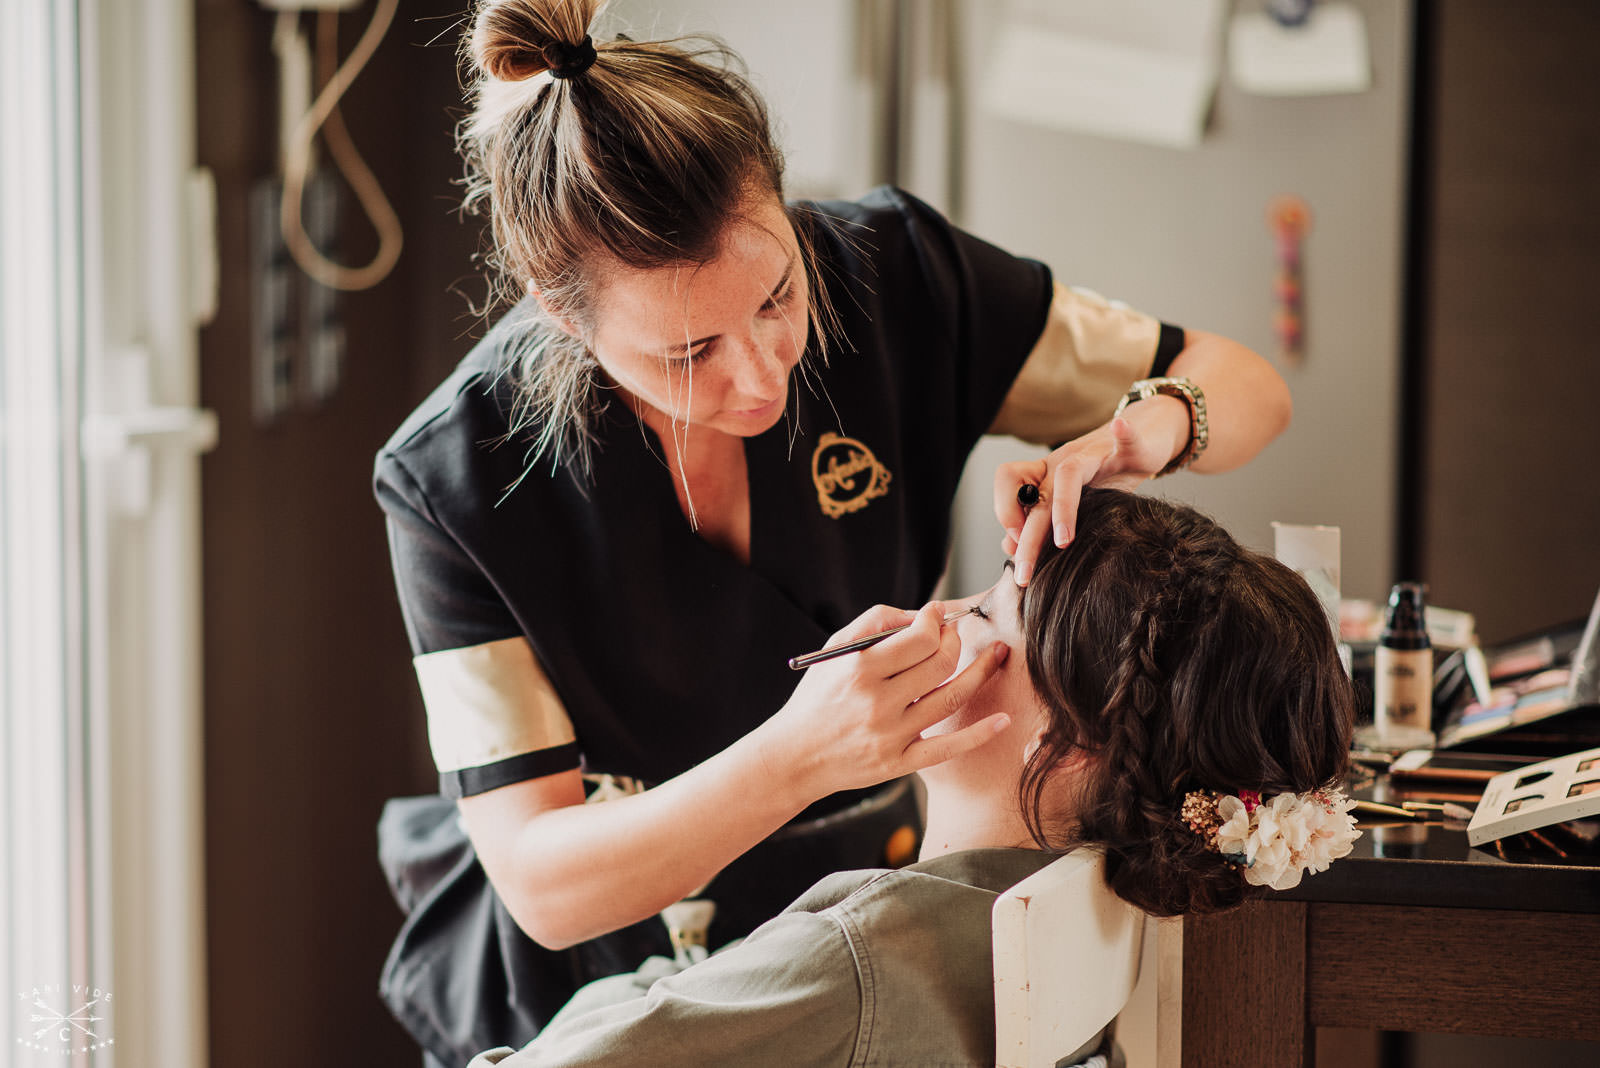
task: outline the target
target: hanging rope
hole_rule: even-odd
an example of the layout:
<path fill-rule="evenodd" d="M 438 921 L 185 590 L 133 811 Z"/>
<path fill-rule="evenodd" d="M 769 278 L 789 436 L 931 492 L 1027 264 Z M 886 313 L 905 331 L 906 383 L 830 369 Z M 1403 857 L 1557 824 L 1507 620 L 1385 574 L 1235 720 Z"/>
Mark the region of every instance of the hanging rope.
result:
<path fill-rule="evenodd" d="M 379 0 L 373 18 L 345 62 L 328 79 L 306 114 L 300 119 L 285 149 L 285 174 L 280 213 L 281 231 L 290 253 L 302 270 L 320 284 L 344 291 L 366 290 L 378 284 L 394 269 L 402 247 L 403 231 L 399 220 L 377 180 L 357 150 L 338 110 L 339 101 L 373 54 L 392 22 L 399 0 Z M 313 142 L 319 130 L 324 130 L 329 151 L 378 235 L 379 246 L 370 262 L 357 268 L 331 262 L 317 247 L 303 225 L 302 202 L 311 164 Z M 326 9 L 318 19 L 318 66 L 333 66 L 337 13 Z"/>

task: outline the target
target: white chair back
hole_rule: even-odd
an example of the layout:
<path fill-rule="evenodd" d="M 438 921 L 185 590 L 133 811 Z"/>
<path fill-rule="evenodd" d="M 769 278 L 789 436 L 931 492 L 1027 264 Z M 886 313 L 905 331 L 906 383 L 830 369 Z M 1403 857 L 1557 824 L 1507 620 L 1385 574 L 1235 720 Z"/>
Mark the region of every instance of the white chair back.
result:
<path fill-rule="evenodd" d="M 1111 1023 L 1124 1006 L 1138 978 L 1146 914 L 1118 898 L 1103 882 L 1103 857 L 1097 850 L 1081 849 L 1061 857 L 998 897 L 992 916 L 998 1068 L 1052 1068 Z"/>

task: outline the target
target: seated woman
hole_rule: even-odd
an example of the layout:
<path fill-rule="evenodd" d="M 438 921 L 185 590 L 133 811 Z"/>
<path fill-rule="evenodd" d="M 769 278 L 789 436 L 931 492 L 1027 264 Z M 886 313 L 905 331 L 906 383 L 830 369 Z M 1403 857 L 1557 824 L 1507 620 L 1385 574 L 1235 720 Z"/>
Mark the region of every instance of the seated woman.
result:
<path fill-rule="evenodd" d="M 1352 694 L 1320 604 L 1300 576 L 1270 558 L 1244 549 L 1214 522 L 1188 508 L 1115 490 L 1090 490 L 1083 496 L 1077 540 L 1042 557 L 1030 586 L 1020 589 L 1005 575 L 959 623 L 964 662 L 995 641 L 1015 652 L 969 706 L 932 730 L 951 730 L 1002 709 L 1010 720 L 992 742 L 927 770 L 927 828 L 920 861 L 902 870 L 845 872 L 829 877 L 740 943 L 651 983 L 650 967 L 587 987 L 529 1046 L 481 1053 L 471 1068 L 565 1065 L 989 1065 L 995 1060 L 990 915 L 995 896 L 1073 848 L 1103 849 L 1106 877 L 1116 894 L 1151 914 L 1164 916 L 1229 908 L 1269 886 L 1283 889 L 1349 851 L 1356 833 L 1337 785 L 1345 770 L 1353 716 Z M 848 657 L 810 670 L 850 670 Z"/>

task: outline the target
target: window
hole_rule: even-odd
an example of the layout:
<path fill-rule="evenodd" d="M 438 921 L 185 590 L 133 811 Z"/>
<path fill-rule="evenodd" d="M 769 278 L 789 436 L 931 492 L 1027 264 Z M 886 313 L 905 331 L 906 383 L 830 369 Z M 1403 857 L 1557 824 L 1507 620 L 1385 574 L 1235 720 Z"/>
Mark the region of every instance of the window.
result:
<path fill-rule="evenodd" d="M 0 11 L 0 285 L 0 711 L 0 864 L 0 964 L 8 1006 L 0 1063 L 31 1046 L 79 1045 L 70 986 L 84 968 L 87 947 L 86 852 L 83 839 L 84 709 L 81 621 L 83 564 L 76 439 L 83 328 L 81 273 L 82 232 L 76 200 L 79 140 L 74 11 L 66 5 L 17 0 Z"/>
<path fill-rule="evenodd" d="M 8 1010 L 0 1019 L 0 1068 L 36 1064 L 41 1049 L 70 1064 L 191 1066 L 205 1062 L 199 731 L 198 454 L 215 431 L 206 414 L 195 410 L 195 330 L 205 302 L 205 186 L 192 172 L 191 0 L 4 0 L 0 7 L 0 793 L 0 979 Z"/>

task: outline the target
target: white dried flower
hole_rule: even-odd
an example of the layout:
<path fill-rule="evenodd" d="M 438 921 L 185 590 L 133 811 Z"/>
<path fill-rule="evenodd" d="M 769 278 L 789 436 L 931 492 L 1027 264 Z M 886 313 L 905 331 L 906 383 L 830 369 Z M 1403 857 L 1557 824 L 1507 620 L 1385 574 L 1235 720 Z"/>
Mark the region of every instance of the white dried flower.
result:
<path fill-rule="evenodd" d="M 1216 801 L 1216 812 L 1222 822 L 1215 834 L 1215 849 L 1243 866 L 1246 882 L 1284 891 L 1299 884 L 1305 872 L 1323 872 L 1333 860 L 1349 853 L 1359 833 L 1349 812 L 1352 803 L 1336 790 L 1297 794 L 1279 794 L 1264 803 L 1248 791 L 1245 798 L 1222 794 Z"/>

